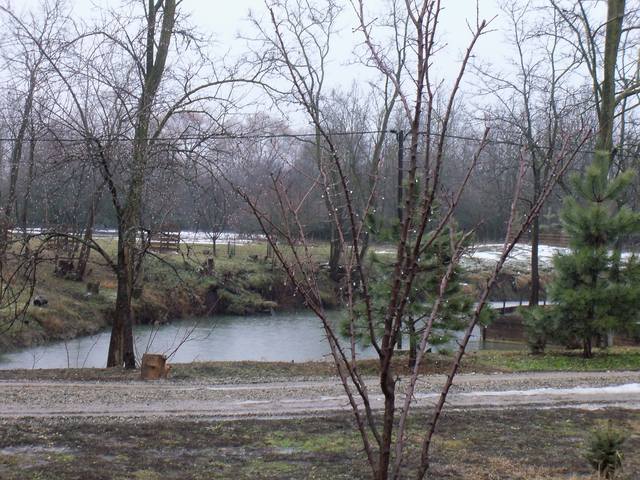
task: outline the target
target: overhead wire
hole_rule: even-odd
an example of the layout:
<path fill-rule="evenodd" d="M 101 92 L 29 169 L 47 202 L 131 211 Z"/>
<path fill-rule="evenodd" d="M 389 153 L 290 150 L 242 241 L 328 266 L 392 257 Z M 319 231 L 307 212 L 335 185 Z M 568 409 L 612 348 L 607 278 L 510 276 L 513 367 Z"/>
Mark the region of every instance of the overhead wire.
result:
<path fill-rule="evenodd" d="M 311 132 L 289 133 L 284 132 L 276 133 L 219 133 L 204 135 L 182 135 L 147 138 L 142 140 L 158 142 L 169 142 L 219 140 L 253 140 L 298 139 L 315 138 L 319 134 Z M 120 143 L 133 142 L 133 138 L 121 136 L 109 137 L 96 137 L 78 137 L 74 138 L 66 137 L 41 137 L 35 138 L 35 142 L 54 143 L 79 143 L 88 141 L 96 141 Z M 503 139 L 474 137 L 474 136 L 450 133 L 445 133 L 444 137 L 448 139 L 459 140 L 479 143 L 484 142 L 488 145 L 501 145 L 522 148 L 530 148 L 530 143 Z M 333 137 L 338 137 L 379 134 L 386 133 L 397 133 L 397 130 L 376 130 L 331 131 L 326 134 Z M 638 148 L 638 154 L 622 153 L 617 152 L 616 157 L 635 158 L 640 157 L 640 144 L 626 144 L 625 147 Z M 534 144 L 536 148 L 547 150 L 557 147 L 546 144 Z M 17 141 L 17 137 L 0 137 L 0 142 L 12 142 Z M 417 135 L 424 136 L 430 134 L 434 136 L 442 135 L 437 132 L 420 131 Z M 594 154 L 596 150 L 590 149 L 580 149 L 577 153 Z M 25 137 L 23 141 L 31 141 L 32 137 Z"/>

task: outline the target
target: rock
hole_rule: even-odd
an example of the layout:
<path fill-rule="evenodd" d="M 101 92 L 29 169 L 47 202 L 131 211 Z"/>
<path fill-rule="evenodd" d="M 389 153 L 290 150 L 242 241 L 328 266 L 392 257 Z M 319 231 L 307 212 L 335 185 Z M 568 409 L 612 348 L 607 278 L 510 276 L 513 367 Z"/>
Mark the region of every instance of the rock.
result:
<path fill-rule="evenodd" d="M 45 297 L 41 295 L 38 295 L 34 298 L 33 303 L 34 305 L 39 307 L 43 307 L 47 305 L 48 303 L 48 299 Z"/>

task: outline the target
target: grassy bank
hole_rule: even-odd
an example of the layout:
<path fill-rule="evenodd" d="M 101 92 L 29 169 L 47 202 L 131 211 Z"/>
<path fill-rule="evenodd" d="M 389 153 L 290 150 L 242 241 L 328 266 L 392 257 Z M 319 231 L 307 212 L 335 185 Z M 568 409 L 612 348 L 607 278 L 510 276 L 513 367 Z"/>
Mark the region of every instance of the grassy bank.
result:
<path fill-rule="evenodd" d="M 337 479 L 370 478 L 359 438 L 350 416 L 337 415 L 328 417 L 281 420 L 251 420 L 220 422 L 204 419 L 141 419 L 93 418 L 0 420 L 0 477 L 7 480 L 50 479 L 62 480 L 79 478 L 101 480 L 121 478 L 136 480 L 172 479 Z M 637 413 L 623 410 L 590 411 L 589 410 L 524 410 L 449 412 L 443 418 L 434 441 L 431 474 L 436 478 L 471 480 L 595 479 L 582 455 L 589 431 L 610 421 L 629 435 L 624 451 L 624 472 L 619 480 L 628 480 L 640 478 L 640 429 Z M 410 422 L 408 434 L 407 471 L 412 471 L 419 456 L 417 441 L 424 430 L 425 418 L 419 413 Z"/>
<path fill-rule="evenodd" d="M 537 355 L 531 354 L 526 351 L 481 351 L 468 354 L 467 359 L 468 364 L 474 364 L 486 369 L 493 369 L 497 371 L 516 372 L 557 371 L 609 371 L 640 370 L 640 347 L 615 347 L 604 350 L 596 350 L 593 358 L 589 359 L 581 358 L 582 351 L 570 351 L 558 349 L 550 349 L 545 354 Z"/>
<path fill-rule="evenodd" d="M 321 378 L 332 377 L 337 374 L 333 362 L 277 362 L 235 361 L 233 362 L 197 362 L 182 364 L 172 364 L 170 381 L 201 381 L 226 383 L 232 381 L 252 383 L 293 378 Z M 120 380 L 124 381 L 139 380 L 140 372 L 136 370 L 83 368 L 64 368 L 66 369 L 24 370 L 0 370 L 0 380 L 18 379 L 35 380 L 80 380 L 95 381 Z M 429 353 L 420 373 L 427 374 L 442 374 L 447 372 L 451 365 L 451 357 Z M 378 374 L 379 363 L 376 359 L 358 361 L 358 367 L 361 374 L 374 376 Z M 409 374 L 406 356 L 400 355 L 395 359 L 394 367 L 398 373 L 405 375 Z M 474 371 L 481 367 L 473 365 Z M 465 367 L 462 371 L 470 371 Z M 479 370 L 486 372 L 490 370 Z"/>
<path fill-rule="evenodd" d="M 265 244 L 249 244 L 235 246 L 235 255 L 231 257 L 221 254 L 214 258 L 210 247 L 200 245 L 186 248 L 181 251 L 150 255 L 145 258 L 140 280 L 141 292 L 133 301 L 134 320 L 139 324 L 163 323 L 184 317 L 226 313 L 240 315 L 282 309 L 300 307 L 300 295 L 296 296 L 283 271 L 270 259 L 265 258 L 266 248 Z M 86 278 L 81 282 L 55 275 L 53 262 L 44 262 L 39 265 L 35 294 L 47 298 L 47 307 L 29 306 L 26 317 L 0 333 L 0 351 L 97 333 L 110 325 L 116 296 L 116 279 L 114 273 L 97 254 L 92 253 Z M 334 286 L 325 274 L 319 275 L 323 297 L 328 306 L 335 306 Z M 100 283 L 100 294 L 87 295 L 87 282 Z M 102 246 L 110 255 L 115 255 L 115 242 L 103 239 Z M 203 267 L 208 257 L 214 259 L 214 270 L 205 274 Z M 318 259 L 322 259 L 326 253 L 324 247 L 316 247 Z M 0 312 L 6 316 L 10 312 Z"/>
<path fill-rule="evenodd" d="M 267 258 L 267 248 L 265 243 L 238 244 L 230 256 L 226 245 L 218 246 L 218 255 L 214 257 L 211 245 L 182 245 L 180 252 L 155 253 L 146 257 L 140 277 L 140 295 L 135 298 L 133 304 L 135 322 L 142 324 L 159 324 L 186 317 L 211 315 L 215 313 L 241 315 L 302 307 L 302 296 L 296 293 L 283 271 L 273 258 Z M 50 303 L 44 308 L 30 305 L 24 322 L 16 322 L 8 330 L 3 328 L 6 323 L 0 317 L 0 353 L 16 348 L 93 334 L 110 327 L 116 295 L 116 277 L 104 260 L 93 252 L 89 264 L 89 272 L 83 283 L 54 275 L 53 261 L 40 263 L 35 294 L 46 297 Z M 504 270 L 494 294 L 496 299 L 524 299 L 529 279 L 526 273 Z M 539 359 L 513 358 L 508 361 L 501 359 L 485 358 L 483 362 L 495 368 L 517 370 L 555 368 L 549 360 L 544 366 Z M 337 285 L 329 279 L 328 274 L 320 267 L 318 277 L 323 300 L 328 307 L 338 306 Z M 466 273 L 464 290 L 474 296 L 484 283 L 487 277 L 478 266 Z M 326 263 L 329 253 L 329 245 L 321 243 L 310 247 L 310 252 L 319 265 Z M 99 241 L 103 249 L 113 258 L 116 252 L 115 240 L 104 239 Z M 591 362 L 579 368 L 607 369 L 606 363 L 619 360 L 608 358 L 601 361 Z M 389 263 L 393 261 L 393 254 L 379 246 L 372 246 L 371 252 L 379 251 Z M 87 282 L 100 283 L 100 294 L 87 295 Z M 572 369 L 578 362 L 560 358 L 555 363 L 558 368 L 565 362 L 565 369 Z M 203 267 L 211 257 L 214 261 L 213 271 L 205 273 Z M 515 329 L 515 335 L 522 336 L 521 330 Z"/>
<path fill-rule="evenodd" d="M 577 353 L 562 351 L 551 352 L 544 355 L 532 355 L 522 351 L 481 351 L 468 353 L 463 361 L 461 373 L 476 373 L 556 371 L 640 371 L 640 348 L 613 348 L 605 352 L 597 352 L 595 359 L 581 359 Z M 333 377 L 336 373 L 333 362 L 262 362 L 244 361 L 242 362 L 197 362 L 172 365 L 170 381 L 205 381 L 214 383 L 279 381 L 294 378 L 300 379 Z M 67 368 L 68 369 L 24 370 L 0 370 L 0 380 L 22 379 L 31 380 L 47 380 L 128 381 L 139 380 L 139 371 L 134 370 L 85 368 L 81 369 Z M 452 365 L 452 356 L 428 353 L 421 367 L 421 373 L 425 375 L 449 373 Z M 366 376 L 377 376 L 379 365 L 378 360 L 359 360 L 358 365 L 359 372 Z M 394 360 L 394 371 L 405 378 L 410 374 L 407 364 L 407 356 L 403 353 L 399 353 Z"/>

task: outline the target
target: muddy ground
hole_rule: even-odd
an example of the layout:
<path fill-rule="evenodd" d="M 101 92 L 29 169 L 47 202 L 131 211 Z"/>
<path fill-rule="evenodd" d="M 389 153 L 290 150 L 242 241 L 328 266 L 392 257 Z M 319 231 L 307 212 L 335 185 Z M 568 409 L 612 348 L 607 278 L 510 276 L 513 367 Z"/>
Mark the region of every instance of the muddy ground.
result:
<path fill-rule="evenodd" d="M 369 478 L 357 434 L 348 415 L 341 414 L 324 417 L 271 420 L 216 421 L 208 419 L 136 419 L 102 418 L 0 419 L 0 478 L 7 480 L 46 479 L 126 479 L 139 480 L 162 479 L 336 479 Z M 446 414 L 440 426 L 433 452 L 432 478 L 471 480 L 526 479 L 591 479 L 589 466 L 582 457 L 585 440 L 590 430 L 609 421 L 629 434 L 626 446 L 624 479 L 640 479 L 640 414 L 636 411 L 616 409 L 589 411 L 570 409 L 549 410 L 520 409 L 489 411 L 457 411 Z M 415 416 L 410 432 L 411 441 L 416 441 L 424 423 L 424 416 Z M 414 443 L 407 458 L 409 470 L 414 464 L 417 454 Z"/>

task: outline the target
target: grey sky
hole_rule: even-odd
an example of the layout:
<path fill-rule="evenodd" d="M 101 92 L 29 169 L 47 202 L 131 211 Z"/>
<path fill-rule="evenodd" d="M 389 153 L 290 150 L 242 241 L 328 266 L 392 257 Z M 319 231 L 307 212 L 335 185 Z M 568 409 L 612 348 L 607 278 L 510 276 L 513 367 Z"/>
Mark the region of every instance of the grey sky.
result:
<path fill-rule="evenodd" d="M 221 48 L 230 50 L 232 56 L 244 50 L 246 46 L 243 40 L 238 40 L 238 34 L 252 31 L 253 27 L 247 19 L 249 10 L 258 18 L 263 17 L 268 21 L 264 0 L 239 0 L 230 2 L 214 0 L 186 0 L 183 6 L 192 12 L 194 22 L 206 32 L 213 32 Z M 354 62 L 353 50 L 362 42 L 362 33 L 354 30 L 358 25 L 350 1 L 344 0 L 344 7 L 339 24 L 339 33 L 333 41 L 330 64 L 327 68 L 327 87 L 332 88 L 349 88 L 353 82 L 360 83 L 377 78 L 378 73 Z M 441 18 L 440 33 L 447 46 L 437 57 L 435 67 L 435 76 L 452 80 L 457 73 L 459 66 L 458 60 L 462 57 L 471 37 L 466 20 L 474 25 L 476 21 L 476 0 L 444 0 L 443 4 L 445 8 Z M 498 0 L 480 0 L 480 19 L 493 19 L 492 27 L 493 31 L 483 37 L 476 50 L 477 62 L 494 64 L 506 69 L 505 57 L 508 53 L 504 44 L 504 19 L 499 15 Z M 385 8 L 387 0 L 366 0 L 365 6 L 369 17 L 374 18 L 377 12 Z M 294 114 L 288 120 L 302 127 L 306 122 L 302 116 Z M 472 77 L 467 76 L 467 82 Z"/>
<path fill-rule="evenodd" d="M 256 17 L 265 16 L 267 11 L 264 0 L 184 0 L 181 7 L 191 13 L 193 23 L 207 33 L 213 33 L 222 52 L 229 51 L 231 55 L 240 54 L 245 48 L 245 42 L 237 38 L 239 33 L 249 33 L 253 28 L 247 19 L 250 9 Z M 441 19 L 441 34 L 449 46 L 440 55 L 438 67 L 442 72 L 451 75 L 455 73 L 456 60 L 461 57 L 470 37 L 465 21 L 475 22 L 476 12 L 476 0 L 443 0 L 444 9 Z M 362 40 L 361 33 L 353 31 L 357 24 L 349 0 L 344 0 L 344 8 L 340 23 L 340 32 L 333 42 L 331 68 L 336 74 L 331 76 L 334 83 L 348 85 L 355 79 L 361 79 L 367 75 L 362 68 L 348 64 L 352 57 L 353 50 Z M 499 14 L 498 0 L 479 0 L 480 16 L 484 19 L 491 19 L 497 16 L 492 25 L 494 31 L 483 37 L 476 51 L 478 58 L 484 62 L 502 64 L 505 53 L 503 45 L 504 29 L 503 20 Z M 81 16 L 90 16 L 94 10 L 91 0 L 72 0 L 75 12 Z M 384 8 L 388 0 L 366 0 L 365 7 L 369 16 L 375 17 L 375 12 Z M 96 3 L 118 5 L 122 0 L 103 0 Z M 28 0 L 34 3 L 38 0 Z"/>
<path fill-rule="evenodd" d="M 249 9 L 258 17 L 266 15 L 265 0 L 239 0 L 235 1 L 211 0 L 185 0 L 184 7 L 192 12 L 194 22 L 208 32 L 213 32 L 222 45 L 229 46 L 232 51 L 244 48 L 242 42 L 237 40 L 238 33 L 251 31 L 252 25 L 246 20 Z M 442 54 L 442 67 L 452 73 L 457 59 L 461 57 L 470 37 L 465 21 L 467 18 L 473 25 L 476 17 L 476 0 L 445 0 L 443 4 L 445 8 L 442 16 L 441 33 L 449 46 Z M 362 69 L 348 66 L 353 50 L 362 40 L 362 33 L 353 31 L 357 25 L 356 20 L 348 0 L 344 0 L 345 6 L 342 15 L 339 34 L 333 43 L 333 67 L 340 72 L 340 83 L 349 83 L 356 78 L 361 78 Z M 501 63 L 505 54 L 503 46 L 504 32 L 496 0 L 480 0 L 480 16 L 484 19 L 491 19 L 497 16 L 493 24 L 495 31 L 483 37 L 477 51 L 479 58 L 490 63 Z M 375 18 L 375 13 L 385 6 L 387 0 L 366 0 L 365 7 L 370 11 L 369 15 Z"/>
<path fill-rule="evenodd" d="M 230 59 L 245 52 L 247 47 L 245 40 L 238 39 L 238 35 L 243 33 L 250 36 L 254 28 L 248 19 L 250 9 L 257 18 L 266 17 L 267 11 L 264 0 L 184 0 L 181 7 L 191 14 L 191 22 L 205 34 L 212 34 L 217 43 L 210 49 L 213 55 L 229 54 Z M 349 0 L 343 0 L 344 9 L 339 22 L 339 32 L 333 41 L 330 63 L 327 69 L 327 87 L 349 88 L 353 82 L 365 82 L 374 78 L 378 73 L 355 62 L 354 50 L 362 41 L 362 33 L 355 30 L 357 22 Z M 437 55 L 434 72 L 436 77 L 452 80 L 457 72 L 458 63 L 471 37 L 466 21 L 475 24 L 477 0 L 443 0 L 444 11 L 441 16 L 440 30 L 441 38 L 448 46 Z M 509 48 L 504 44 L 506 20 L 500 13 L 497 0 L 479 0 L 480 19 L 493 19 L 491 32 L 482 37 L 476 49 L 476 63 L 489 63 L 507 69 L 505 58 L 511 55 Z M 118 5 L 131 0 L 68 0 L 73 7 L 73 16 L 88 18 L 98 12 L 96 5 Z M 365 0 L 366 15 L 370 18 L 376 18 L 376 13 L 384 10 L 388 0 Z M 22 0 L 18 6 L 25 8 L 29 5 L 36 5 L 40 0 Z"/>

